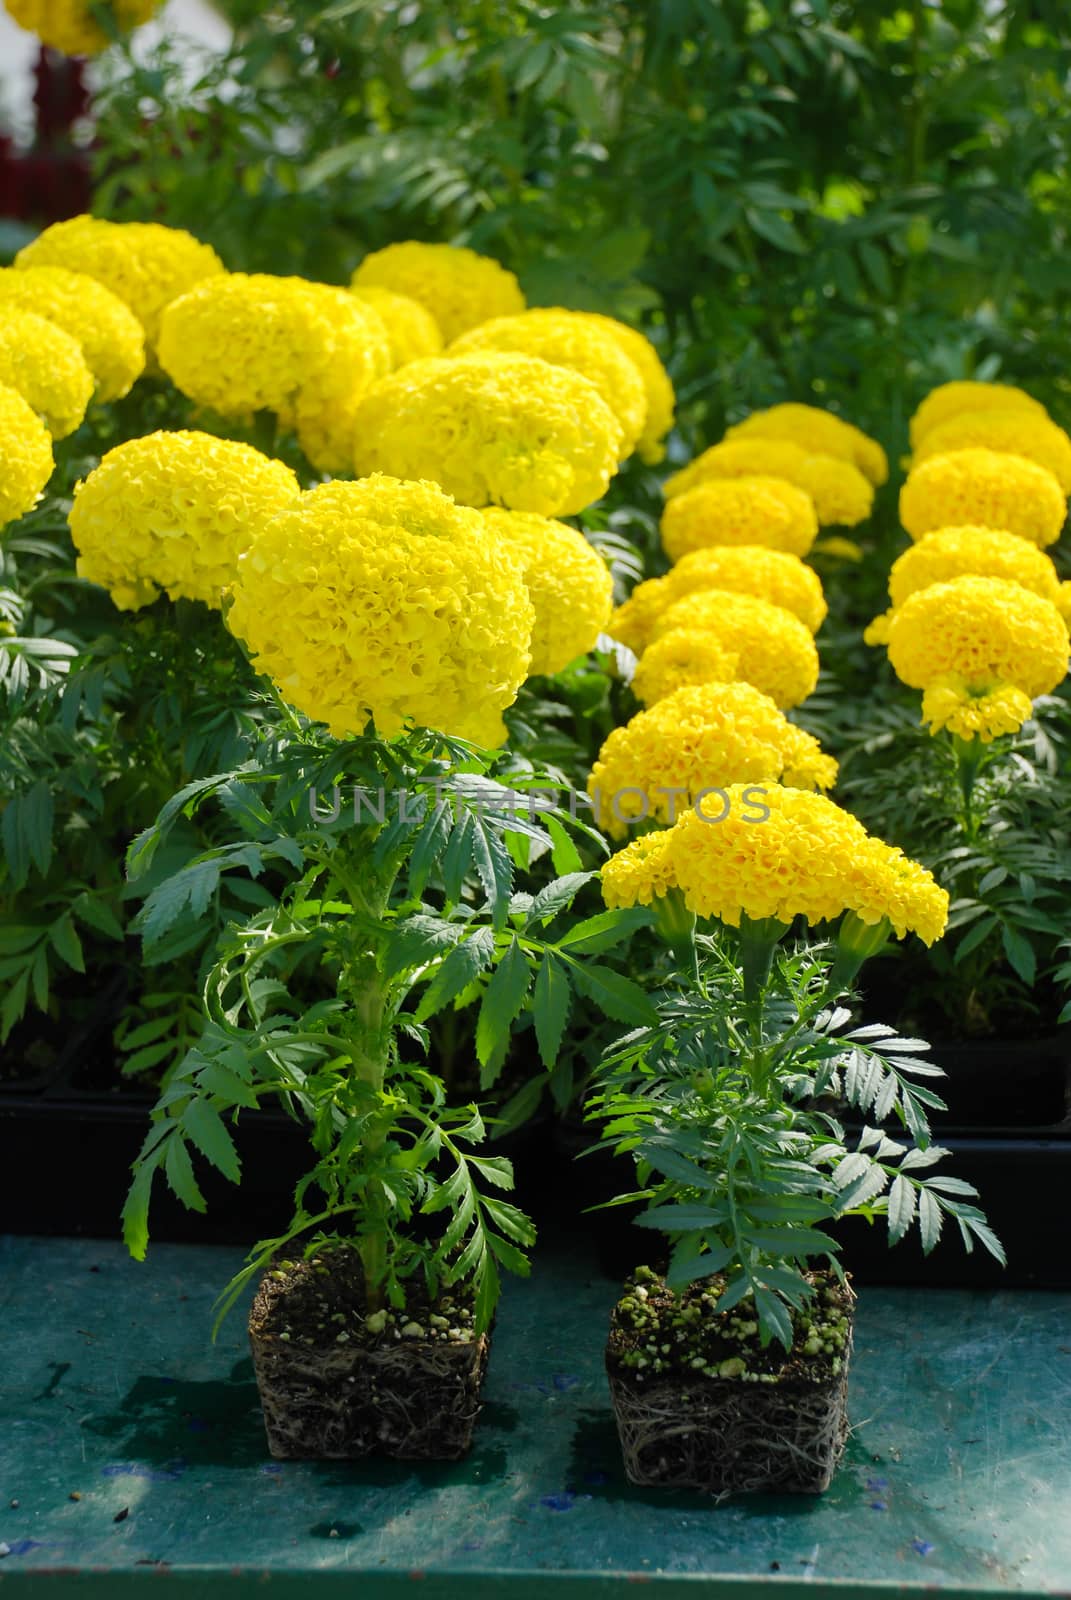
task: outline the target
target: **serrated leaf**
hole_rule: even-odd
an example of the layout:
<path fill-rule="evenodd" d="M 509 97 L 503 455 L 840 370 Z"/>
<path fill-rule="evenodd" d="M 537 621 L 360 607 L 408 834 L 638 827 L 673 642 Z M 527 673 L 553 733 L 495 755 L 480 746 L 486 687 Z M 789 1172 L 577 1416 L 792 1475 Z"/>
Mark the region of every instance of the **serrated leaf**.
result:
<path fill-rule="evenodd" d="M 708 1230 L 724 1226 L 729 1216 L 727 1209 L 686 1203 L 661 1205 L 650 1209 L 634 1219 L 636 1226 L 667 1232 Z"/>
<path fill-rule="evenodd" d="M 550 1071 L 555 1067 L 572 999 L 568 972 L 565 965 L 548 952 L 544 957 L 537 973 L 532 1004 L 533 1019 L 540 1056 L 544 1066 Z"/>
<path fill-rule="evenodd" d="M 1002 944 L 1009 961 L 1018 976 L 1029 985 L 1033 985 L 1036 977 L 1037 964 L 1034 950 L 1028 939 L 1012 925 L 1005 923 L 1002 928 Z"/>
<path fill-rule="evenodd" d="M 574 955 L 580 954 L 591 955 L 601 954 L 628 939 L 638 927 L 650 925 L 653 919 L 650 911 L 644 907 L 636 907 L 609 910 L 589 918 L 575 925 L 558 940 L 557 947 Z"/>
<path fill-rule="evenodd" d="M 493 929 L 483 926 L 453 947 L 438 967 L 426 990 L 416 1013 L 416 1021 L 423 1022 L 440 1010 L 464 991 L 487 967 L 493 959 L 495 948 L 495 937 Z"/>
<path fill-rule="evenodd" d="M 206 1100 L 194 1098 L 186 1105 L 181 1118 L 181 1126 L 188 1138 L 208 1161 L 233 1182 L 240 1183 L 241 1169 L 236 1149 L 229 1133 L 218 1113 Z"/>
<path fill-rule="evenodd" d="M 645 990 L 630 979 L 600 964 L 583 963 L 570 959 L 573 980 L 578 990 L 591 1000 L 610 1018 L 621 1023 L 654 1026 L 658 1021 L 658 1012 Z"/>
<path fill-rule="evenodd" d="M 940 1206 L 935 1196 L 925 1186 L 917 1189 L 918 1220 L 923 1252 L 927 1254 L 934 1248 L 940 1236 L 943 1218 Z"/>
<path fill-rule="evenodd" d="M 596 873 L 579 871 L 565 874 L 546 885 L 532 898 L 525 922 L 526 928 L 548 922 L 561 911 L 569 907 L 582 887 L 596 877 Z"/>
<path fill-rule="evenodd" d="M 477 1059 L 482 1067 L 500 1064 L 506 1053 L 512 1026 L 523 1005 L 532 981 L 532 969 L 516 938 L 512 938 L 508 948 L 495 967 L 482 999 L 477 1024 L 475 1040 Z M 489 1087 L 481 1073 L 481 1088 Z"/>
<path fill-rule="evenodd" d="M 175 1130 L 165 1145 L 164 1171 L 169 1185 L 179 1200 L 189 1209 L 202 1213 L 207 1209 L 205 1201 L 196 1181 L 188 1150 L 181 1136 Z"/>
<path fill-rule="evenodd" d="M 902 1239 L 910 1228 L 915 1216 L 915 1187 L 904 1177 L 897 1175 L 890 1189 L 888 1200 L 888 1229 L 890 1242 L 895 1243 Z"/>

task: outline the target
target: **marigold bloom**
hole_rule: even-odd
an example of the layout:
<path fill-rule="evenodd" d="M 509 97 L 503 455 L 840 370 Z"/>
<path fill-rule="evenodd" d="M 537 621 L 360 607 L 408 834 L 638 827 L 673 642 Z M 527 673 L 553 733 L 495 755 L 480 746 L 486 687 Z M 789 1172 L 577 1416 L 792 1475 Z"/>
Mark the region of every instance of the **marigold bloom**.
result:
<path fill-rule="evenodd" d="M 1053 603 L 1013 582 L 993 577 L 965 576 L 925 587 L 908 596 L 889 622 L 888 658 L 902 682 L 924 691 L 923 718 L 935 733 L 943 726 L 965 738 L 980 737 L 985 743 L 1000 733 L 1013 731 L 1029 717 L 1031 700 L 1054 689 L 1067 674 L 1069 651 L 1068 628 Z"/>
<path fill-rule="evenodd" d="M 812 500 L 804 492 L 780 478 L 761 476 L 707 481 L 667 502 L 660 523 L 663 546 L 673 562 L 694 550 L 731 545 L 762 545 L 798 556 L 806 556 L 819 529 Z"/>
<path fill-rule="evenodd" d="M 591 650 L 608 621 L 612 607 L 613 580 L 606 563 L 580 532 L 560 522 L 536 515 L 493 507 L 482 512 L 486 524 L 505 544 L 522 568 L 524 580 L 535 611 L 535 623 L 531 639 L 530 674 L 554 674 L 564 669 L 571 661 Z"/>
<path fill-rule="evenodd" d="M 796 788 L 744 784 L 720 785 L 724 792 L 683 815 L 670 830 L 635 840 L 602 867 L 603 898 L 610 907 L 648 904 L 671 888 L 680 890 L 690 911 L 738 927 L 743 913 L 753 920 L 771 918 L 787 924 L 800 915 L 810 923 L 834 919 L 848 910 L 870 925 L 887 918 L 899 938 L 913 930 L 929 945 L 942 935 L 947 921 L 948 897 L 928 871 L 869 834 L 858 821 L 826 797 Z"/>
<path fill-rule="evenodd" d="M 536 308 L 511 317 L 495 317 L 452 342 L 446 354 L 453 356 L 492 351 L 529 355 L 576 372 L 589 380 L 618 420 L 622 432 L 621 459 L 631 454 L 645 426 L 647 405 L 644 384 L 639 371 L 614 336 L 585 315 L 558 308 Z"/>
<path fill-rule="evenodd" d="M 735 678 L 753 685 L 772 698 L 782 709 L 798 705 L 815 689 L 819 670 L 818 655 L 811 632 L 799 619 L 779 605 L 748 595 L 713 589 L 692 593 L 673 603 L 657 619 L 652 630 L 654 641 L 641 661 L 633 687 L 640 699 L 650 694 L 650 676 L 657 669 L 649 660 L 663 638 L 680 630 L 701 630 L 712 634 L 724 651 L 736 655 Z M 653 662 L 660 663 L 661 657 L 655 653 Z"/>
<path fill-rule="evenodd" d="M 493 503 L 550 517 L 577 513 L 603 495 L 619 460 L 620 426 L 589 381 L 573 371 L 525 355 L 484 353 L 455 358 L 434 358 L 412 363 L 375 385 L 358 408 L 355 426 L 355 465 L 359 474 L 383 472 L 402 479 L 431 478 L 458 501 L 477 508 Z"/>
<path fill-rule="evenodd" d="M 263 522 L 295 500 L 300 488 L 291 469 L 247 445 L 191 431 L 159 432 L 120 444 L 105 455 L 97 468 L 76 488 L 69 520 L 81 577 L 108 588 L 117 607 L 131 611 L 154 601 L 162 589 L 173 599 L 188 598 L 219 607 L 223 590 L 234 581 L 239 556 L 258 535 Z"/>
<path fill-rule="evenodd" d="M 912 469 L 900 492 L 900 516 L 904 527 L 914 540 L 947 527 L 977 525 L 1007 531 L 1044 548 L 1059 537 L 1066 515 L 1067 503 L 1059 484 L 1050 472 L 1031 461 L 983 448 L 971 448 L 929 458 Z"/>
<path fill-rule="evenodd" d="M 373 285 L 364 287 L 354 286 L 349 291 L 361 303 L 366 304 L 378 313 L 387 331 L 390 346 L 391 368 L 395 370 L 411 361 L 440 354 L 443 348 L 443 337 L 436 319 L 423 304 L 409 296 Z"/>
<path fill-rule="evenodd" d="M 155 351 L 162 311 L 170 302 L 203 279 L 225 271 L 215 251 L 184 230 L 153 223 L 116 223 L 85 214 L 50 225 L 16 255 L 15 267 L 61 266 L 94 278 L 126 304 L 142 325 L 148 347 Z"/>
<path fill-rule="evenodd" d="M 981 447 L 1030 460 L 1050 471 L 1057 480 L 1065 497 L 1071 490 L 1071 440 L 1065 431 L 1047 419 L 1037 417 L 1022 409 L 1000 410 L 991 409 L 975 412 L 963 412 L 930 428 L 915 450 L 913 465 L 935 456 L 966 448 Z"/>
<path fill-rule="evenodd" d="M 650 707 L 682 688 L 737 681 L 738 655 L 716 634 L 701 628 L 677 628 L 668 632 L 647 648 L 637 665 L 631 685 L 635 697 L 645 706 Z"/>
<path fill-rule="evenodd" d="M 48 482 L 54 467 L 51 437 L 48 430 L 30 405 L 17 390 L 5 384 L 0 384 L 0 527 L 18 518 L 33 508 Z"/>
<path fill-rule="evenodd" d="M 321 354 L 310 330 L 308 370 L 292 411 L 298 439 L 306 456 L 318 470 L 327 473 L 349 472 L 352 468 L 354 428 L 358 409 L 369 389 L 391 371 L 390 339 L 381 316 L 371 304 L 362 303 L 346 290 L 311 282 L 306 291 L 314 314 Z"/>
<path fill-rule="evenodd" d="M 914 451 L 932 429 L 963 412 L 975 413 L 986 410 L 1017 410 L 1043 420 L 1049 416 L 1044 406 L 1020 388 L 995 383 L 971 381 L 954 381 L 936 387 L 923 400 L 910 420 L 910 443 Z"/>
<path fill-rule="evenodd" d="M 644 385 L 647 409 L 645 422 L 636 449 L 642 460 L 649 465 L 657 465 L 665 456 L 664 440 L 674 422 L 675 396 L 672 382 L 652 342 L 640 331 L 616 319 L 597 313 L 582 313 L 586 319 L 608 332 L 637 367 Z"/>
<path fill-rule="evenodd" d="M 854 463 L 873 485 L 880 486 L 888 478 L 888 465 L 884 450 L 878 443 L 853 425 L 819 408 L 797 403 L 783 403 L 752 414 L 726 431 L 726 441 L 752 437 L 787 440 L 798 445 L 809 453 L 833 456 Z"/>
<path fill-rule="evenodd" d="M 761 476 L 780 478 L 802 490 L 813 500 L 819 526 L 854 526 L 871 515 L 874 493 L 872 484 L 854 463 L 829 455 L 810 453 L 787 440 L 745 437 L 713 445 L 664 483 L 663 490 L 668 500 L 701 484 L 715 479 Z"/>
<path fill-rule="evenodd" d="M 433 315 L 447 344 L 474 326 L 495 317 L 515 315 L 525 310 L 525 299 L 515 276 L 493 259 L 466 248 L 413 241 L 394 243 L 365 257 L 352 276 L 352 285 L 361 288 L 372 286 L 383 287 L 417 300 Z"/>
<path fill-rule="evenodd" d="M 393 736 L 408 722 L 486 743 L 501 738 L 501 711 L 512 702 L 527 673 L 534 614 L 519 565 L 476 511 L 456 505 L 433 484 L 401 481 L 378 475 L 356 482 L 332 482 L 316 488 L 266 524 L 241 562 L 228 625 L 248 645 L 257 668 L 270 676 L 291 703 L 341 737 L 360 734 L 372 718 L 380 735 Z"/>
<path fill-rule="evenodd" d="M 707 589 L 719 589 L 752 595 L 770 601 L 798 617 L 815 634 L 828 612 L 819 576 L 795 555 L 761 546 L 721 546 L 697 551 L 683 557 L 666 576 L 640 582 L 622 606 L 616 608 L 607 631 L 639 655 L 651 642 L 653 626 L 664 610 L 685 595 Z"/>
<path fill-rule="evenodd" d="M 61 439 L 73 432 L 82 421 L 94 388 L 93 378 L 78 342 L 56 324 L 32 312 L 0 303 L 0 383 L 16 389 L 43 420 L 54 438 Z"/>
<path fill-rule="evenodd" d="M 782 781 L 801 788 L 830 788 L 837 778 L 837 761 L 824 753 L 815 738 L 789 722 L 771 699 L 750 685 L 739 681 L 678 689 L 612 732 L 604 743 L 587 782 L 598 824 L 616 838 L 626 837 L 629 823 L 649 819 L 671 823 L 706 790 L 731 783 Z"/>
<path fill-rule="evenodd" d="M 0 320 L 9 306 L 33 313 L 56 325 L 78 342 L 96 384 L 95 399 L 102 403 L 125 396 L 144 368 L 144 338 L 141 326 L 127 306 L 93 278 L 58 266 L 21 269 L 0 268 Z"/>
<path fill-rule="evenodd" d="M 117 32 L 126 32 L 149 20 L 160 7 L 162 0 L 104 0 L 103 4 L 91 5 L 88 0 L 5 0 L 5 8 L 20 26 L 36 34 L 43 44 L 69 55 L 90 55 L 98 53 L 110 44 L 113 36 L 101 26 L 99 18 L 105 16 Z"/>

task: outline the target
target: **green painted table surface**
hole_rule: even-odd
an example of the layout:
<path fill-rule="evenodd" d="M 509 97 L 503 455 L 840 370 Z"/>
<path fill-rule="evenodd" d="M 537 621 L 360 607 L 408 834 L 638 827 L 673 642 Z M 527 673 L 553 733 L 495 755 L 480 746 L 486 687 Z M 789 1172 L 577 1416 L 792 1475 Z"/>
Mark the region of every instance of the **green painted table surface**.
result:
<path fill-rule="evenodd" d="M 933 1586 L 977 1594 L 997 1590 L 1049 1593 L 1071 1590 L 1071 1295 L 866 1289 L 860 1299 L 850 1395 L 853 1434 L 832 1489 L 821 1499 L 757 1497 L 714 1506 L 699 1497 L 635 1489 L 623 1480 L 602 1364 L 602 1344 L 615 1288 L 579 1249 L 553 1242 L 539 1252 L 532 1280 L 508 1285 L 499 1314 L 477 1442 L 469 1460 L 451 1465 L 275 1463 L 267 1455 L 240 1311 L 210 1343 L 211 1300 L 240 1261 L 236 1250 L 164 1245 L 138 1266 L 111 1242 L 0 1238 L 0 1553 L 0 1600 L 69 1590 L 92 1600 L 166 1578 L 187 1595 L 309 1595 L 309 1585 L 372 1597 L 404 1590 L 418 1599 L 627 1594 L 637 1580 L 651 1579 L 663 1599 L 707 1586 L 740 1595 L 760 1581 L 795 1594 L 829 1585 L 847 1596 Z"/>

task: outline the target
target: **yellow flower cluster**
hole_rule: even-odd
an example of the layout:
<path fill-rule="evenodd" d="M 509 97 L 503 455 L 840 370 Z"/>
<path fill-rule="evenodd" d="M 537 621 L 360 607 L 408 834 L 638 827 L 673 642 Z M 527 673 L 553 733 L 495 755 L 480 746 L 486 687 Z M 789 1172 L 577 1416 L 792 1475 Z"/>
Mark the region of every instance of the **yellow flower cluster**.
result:
<path fill-rule="evenodd" d="M 353 275 L 352 285 L 359 288 L 378 287 L 389 289 L 418 301 L 432 314 L 440 329 L 445 342 L 450 343 L 478 324 L 495 317 L 515 315 L 525 310 L 525 299 L 515 276 L 494 260 L 466 248 L 404 240 L 367 255 Z"/>
<path fill-rule="evenodd" d="M 636 699 L 649 708 L 681 688 L 737 681 L 738 654 L 717 634 L 698 627 L 672 629 L 648 647 L 636 668 L 631 687 Z"/>
<path fill-rule="evenodd" d="M 203 279 L 225 271 L 214 250 L 183 230 L 152 223 L 118 223 L 83 215 L 50 225 L 17 254 L 15 267 L 61 266 L 94 278 L 127 305 L 141 324 L 149 350 L 155 350 L 162 312 L 169 303 Z"/>
<path fill-rule="evenodd" d="M 51 438 L 47 428 L 18 390 L 0 382 L 0 527 L 20 517 L 33 508 L 51 476 L 54 465 Z"/>
<path fill-rule="evenodd" d="M 498 741 L 503 711 L 527 675 L 534 613 L 518 564 L 476 511 L 456 505 L 432 483 L 403 482 L 377 475 L 361 481 L 322 484 L 264 525 L 241 562 L 228 624 L 250 649 L 255 665 L 273 679 L 287 700 L 341 738 L 361 733 L 372 719 L 379 734 L 392 737 L 408 722 L 482 742 Z"/>
<path fill-rule="evenodd" d="M 538 308 L 514 316 L 493 318 L 455 340 L 446 353 L 451 356 L 488 352 L 516 353 L 534 357 L 574 371 L 588 379 L 617 419 L 621 429 L 620 453 L 622 460 L 631 454 L 644 430 L 647 407 L 645 387 L 635 363 L 626 355 L 613 335 L 582 314 L 556 308 Z"/>
<path fill-rule="evenodd" d="M 486 525 L 499 536 L 519 564 L 536 615 L 530 643 L 532 675 L 557 673 L 582 654 L 592 649 L 611 615 L 613 579 L 602 557 L 577 530 L 557 521 L 533 514 L 492 507 L 482 513 Z"/>
<path fill-rule="evenodd" d="M 160 7 L 162 0 L 107 0 L 93 5 L 89 0 L 4 0 L 6 10 L 20 26 L 36 34 L 43 44 L 69 55 L 91 55 L 99 52 L 112 42 L 113 33 L 101 25 L 101 17 L 117 32 L 126 32 L 149 20 Z"/>
<path fill-rule="evenodd" d="M 1065 431 L 1043 416 L 1039 417 L 1026 409 L 986 410 L 959 413 L 929 428 L 915 450 L 913 462 L 917 464 L 934 456 L 969 448 L 980 447 L 1029 460 L 1046 469 L 1055 477 L 1065 497 L 1071 490 L 1071 440 Z"/>
<path fill-rule="evenodd" d="M 76 488 L 70 522 L 81 577 L 108 588 L 119 609 L 136 609 L 152 602 L 162 590 L 174 599 L 189 598 L 219 607 L 223 590 L 234 581 L 239 556 L 259 534 L 264 521 L 297 499 L 299 484 L 289 468 L 246 445 L 195 432 L 160 432 L 125 442 L 108 452 L 94 471 Z"/>
<path fill-rule="evenodd" d="M 636 839 L 602 867 L 603 896 L 610 907 L 649 904 L 672 888 L 678 889 L 692 912 L 737 926 L 743 914 L 755 920 L 771 918 L 787 924 L 800 915 L 810 923 L 832 920 L 848 910 L 872 926 L 887 918 L 899 938 L 913 930 L 929 945 L 942 935 L 947 921 L 948 897 L 927 870 L 868 833 L 857 820 L 824 796 L 789 787 L 733 784 L 685 814 L 668 830 Z"/>
<path fill-rule="evenodd" d="M 672 562 L 692 551 L 723 545 L 763 545 L 799 556 L 807 555 L 817 533 L 818 526 L 813 503 L 806 493 L 780 478 L 765 476 L 710 480 L 672 498 L 665 507 L 661 521 L 662 543 Z"/>
<path fill-rule="evenodd" d="M 939 386 L 930 392 L 917 409 L 910 421 L 911 448 L 915 451 L 931 430 L 959 414 L 994 410 L 1003 411 L 1014 410 L 1046 420 L 1048 414 L 1044 406 L 1020 388 L 993 383 L 970 381 L 954 381 Z"/>
<path fill-rule="evenodd" d="M 360 303 L 369 305 L 379 316 L 388 334 L 392 371 L 412 361 L 440 354 L 443 347 L 442 333 L 430 311 L 416 299 L 385 288 L 371 285 L 364 287 L 352 286 L 350 292 Z"/>
<path fill-rule="evenodd" d="M 1045 468 L 1021 457 L 978 447 L 930 457 L 913 468 L 900 492 L 900 519 L 913 540 L 944 528 L 977 525 L 1010 532 L 1043 548 L 1058 539 L 1066 516 L 1066 500 L 1057 480 Z"/>
<path fill-rule="evenodd" d="M 753 414 L 726 431 L 725 440 L 756 438 L 785 440 L 796 444 L 811 454 L 829 455 L 854 463 L 873 485 L 880 486 L 888 478 L 888 465 L 885 453 L 879 444 L 853 425 L 819 408 L 797 403 L 783 403 Z"/>
<path fill-rule="evenodd" d="M 755 596 L 710 588 L 689 594 L 665 608 L 652 627 L 653 642 L 641 658 L 632 686 L 638 698 L 648 704 L 683 684 L 697 681 L 690 676 L 673 683 L 672 652 L 658 649 L 661 642 L 679 631 L 699 631 L 712 636 L 725 653 L 736 657 L 734 677 L 759 689 L 783 709 L 800 704 L 815 688 L 819 671 L 818 655 L 811 632 L 798 618 L 780 606 Z"/>
<path fill-rule="evenodd" d="M 54 438 L 65 438 L 81 424 L 93 393 L 94 381 L 78 341 L 56 324 L 33 312 L 0 304 L 0 383 L 16 389 L 45 423 Z"/>
<path fill-rule="evenodd" d="M 95 382 L 97 402 L 108 402 L 126 395 L 142 371 L 145 363 L 144 338 L 140 323 L 121 300 L 92 278 L 65 268 L 44 266 L 22 269 L 0 268 L 0 319 L 9 307 L 41 315 L 77 341 Z"/>
<path fill-rule="evenodd" d="M 642 460 L 649 465 L 657 465 L 665 456 L 664 439 L 674 424 L 675 396 L 671 380 L 653 344 L 644 334 L 619 320 L 597 313 L 583 313 L 586 319 L 610 335 L 636 366 L 644 386 L 646 402 L 646 418 L 636 449 Z"/>
<path fill-rule="evenodd" d="M 896 610 L 889 624 L 888 657 L 899 678 L 909 686 L 924 689 L 923 718 L 935 731 L 944 726 L 965 739 L 978 736 L 984 743 L 1001 733 L 1014 731 L 1030 716 L 1031 700 L 1056 688 L 1068 671 L 1069 643 L 1067 626 L 1052 602 L 1014 582 L 995 577 L 965 576 L 917 590 Z"/>
<path fill-rule="evenodd" d="M 746 683 L 717 683 L 677 690 L 611 733 L 603 745 L 587 784 L 599 825 L 616 838 L 626 837 L 630 823 L 649 819 L 671 823 L 712 788 L 733 783 L 780 781 L 802 788 L 828 789 L 836 781 L 837 765 L 813 737 L 790 723 L 769 697 Z"/>
<path fill-rule="evenodd" d="M 719 479 L 758 476 L 780 478 L 802 490 L 813 501 L 819 526 L 854 526 L 868 518 L 873 508 L 874 487 L 854 463 L 831 455 L 810 453 L 792 441 L 759 437 L 741 437 L 711 446 L 683 469 L 669 478 L 662 487 L 667 500 L 709 481 Z"/>
<path fill-rule="evenodd" d="M 611 634 L 639 655 L 650 645 L 656 621 L 671 604 L 691 593 L 707 589 L 721 589 L 754 596 L 772 602 L 796 616 L 815 634 L 828 613 L 821 582 L 816 573 L 796 556 L 762 546 L 728 545 L 695 551 L 683 557 L 666 576 L 641 582 L 623 605 L 615 609 L 609 628 Z"/>
<path fill-rule="evenodd" d="M 484 353 L 454 358 L 435 358 L 414 362 L 375 385 L 356 409 L 354 463 L 359 474 L 384 473 L 403 479 L 431 478 L 456 500 L 473 507 L 497 504 L 550 517 L 577 513 L 602 496 L 615 470 L 620 452 L 621 428 L 591 383 L 576 372 L 527 355 Z"/>

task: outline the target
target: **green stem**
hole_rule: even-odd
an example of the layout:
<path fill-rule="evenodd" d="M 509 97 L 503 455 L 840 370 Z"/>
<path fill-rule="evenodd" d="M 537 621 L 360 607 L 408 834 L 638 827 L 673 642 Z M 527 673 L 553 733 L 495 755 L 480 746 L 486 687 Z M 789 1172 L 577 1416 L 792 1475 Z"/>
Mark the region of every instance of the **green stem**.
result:
<path fill-rule="evenodd" d="M 986 763 L 988 750 L 979 738 L 967 740 L 953 734 L 953 745 L 957 766 L 957 777 L 963 804 L 960 818 L 966 838 L 971 842 L 976 836 L 980 819 L 974 809 L 974 798 L 977 781 Z"/>

